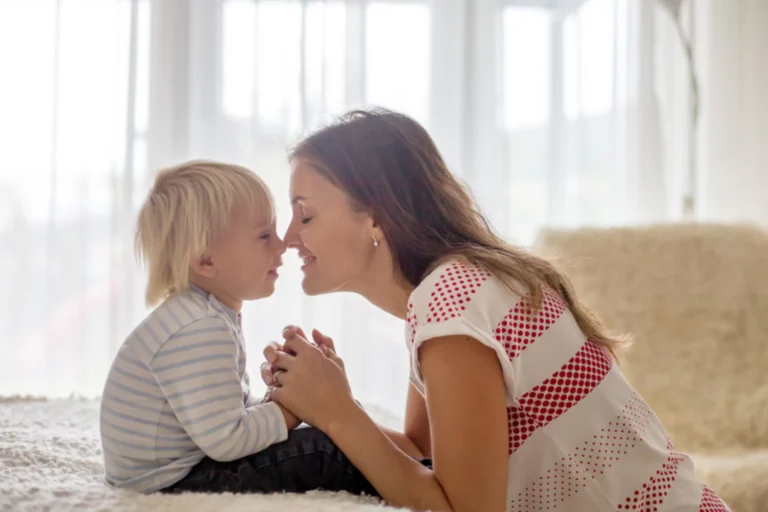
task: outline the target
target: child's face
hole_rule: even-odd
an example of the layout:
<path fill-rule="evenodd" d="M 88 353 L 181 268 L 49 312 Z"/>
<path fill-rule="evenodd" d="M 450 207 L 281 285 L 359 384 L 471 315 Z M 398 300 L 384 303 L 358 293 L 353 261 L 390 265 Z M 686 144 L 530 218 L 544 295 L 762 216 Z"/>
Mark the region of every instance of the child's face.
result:
<path fill-rule="evenodd" d="M 274 222 L 266 225 L 263 220 L 269 216 L 260 216 L 262 220 L 255 220 L 246 206 L 236 206 L 233 211 L 230 222 L 213 242 L 208 252 L 210 261 L 215 268 L 215 273 L 211 280 L 217 294 L 222 295 L 221 299 L 239 301 L 259 299 L 271 295 L 274 291 L 275 282 L 278 276 L 277 270 L 282 264 L 281 257 L 287 247 L 277 234 Z"/>

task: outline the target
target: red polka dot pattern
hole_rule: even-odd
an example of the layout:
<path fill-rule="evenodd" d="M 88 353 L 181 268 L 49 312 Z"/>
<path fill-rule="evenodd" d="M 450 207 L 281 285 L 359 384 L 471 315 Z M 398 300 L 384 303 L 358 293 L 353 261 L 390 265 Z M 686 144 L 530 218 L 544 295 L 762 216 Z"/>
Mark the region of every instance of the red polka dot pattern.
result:
<path fill-rule="evenodd" d="M 624 455 L 643 441 L 642 435 L 649 424 L 652 412 L 639 395 L 635 394 L 623 409 L 621 415 L 616 417 L 616 421 L 608 422 L 606 428 L 601 429 L 599 434 L 594 434 L 591 441 L 584 441 L 583 445 L 576 447 L 575 451 L 571 458 L 578 461 L 594 475 L 601 475 Z"/>
<path fill-rule="evenodd" d="M 577 493 L 579 489 L 586 487 L 587 483 L 592 477 L 586 468 L 580 466 L 578 462 L 570 458 L 563 457 L 560 462 L 556 462 L 553 468 L 544 475 L 524 489 L 517 497 L 510 502 L 507 508 L 508 512 L 528 512 L 534 510 L 550 510 L 554 509 L 567 499 Z"/>
<path fill-rule="evenodd" d="M 531 301 L 530 297 L 526 296 L 514 306 L 495 328 L 495 339 L 503 344 L 510 359 L 517 357 L 523 350 L 545 332 L 567 309 L 566 303 L 552 290 L 544 287 L 542 302 L 539 309 L 535 310 Z"/>
<path fill-rule="evenodd" d="M 512 500 L 508 510 L 519 512 L 531 510 L 548 510 L 553 509 L 588 485 L 589 480 L 599 478 L 624 456 L 642 441 L 642 435 L 651 420 L 652 411 L 636 393 L 623 408 L 622 415 L 618 416 L 616 422 L 612 421 L 590 440 L 585 442 L 572 453 L 555 463 L 553 468 L 526 487 L 525 491 Z"/>
<path fill-rule="evenodd" d="M 731 512 L 727 506 L 722 500 L 711 488 L 704 486 L 704 489 L 700 506 L 699 512 Z"/>
<path fill-rule="evenodd" d="M 554 510 L 567 499 L 577 494 L 579 490 L 585 488 L 594 477 L 594 468 L 586 465 L 575 456 L 561 457 L 560 462 L 555 462 L 554 467 L 536 481 L 531 483 L 525 490 L 509 503 L 507 510 L 511 512 L 527 512 L 533 510 Z"/>
<path fill-rule="evenodd" d="M 426 319 L 426 323 L 435 323 L 459 316 L 478 289 L 492 275 L 488 271 L 462 263 L 456 262 L 449 265 L 437 281 L 435 290 L 431 292 Z"/>
<path fill-rule="evenodd" d="M 416 331 L 418 326 L 418 322 L 416 314 L 413 311 L 413 304 L 409 304 L 406 316 L 406 322 L 408 330 L 409 342 L 414 343 Z"/>
<path fill-rule="evenodd" d="M 582 347 L 560 370 L 520 398 L 520 406 L 512 410 L 508 416 L 509 422 L 509 451 L 510 455 L 522 445 L 537 429 L 545 426 L 574 406 L 595 388 L 601 382 L 612 366 L 612 359 L 596 344 L 588 340 Z"/>
<path fill-rule="evenodd" d="M 672 452 L 660 469 L 639 489 L 635 490 L 633 494 L 625 498 L 624 503 L 617 505 L 617 510 L 622 511 L 634 510 L 646 512 L 657 512 L 667 496 L 672 484 L 677 476 L 679 464 L 685 459 L 679 454 Z M 666 449 L 672 450 L 671 443 Z"/>
<path fill-rule="evenodd" d="M 654 414 L 646 402 L 636 393 L 632 397 L 627 405 L 623 408 L 622 415 L 619 419 L 623 425 L 629 428 L 639 436 L 644 434 Z"/>

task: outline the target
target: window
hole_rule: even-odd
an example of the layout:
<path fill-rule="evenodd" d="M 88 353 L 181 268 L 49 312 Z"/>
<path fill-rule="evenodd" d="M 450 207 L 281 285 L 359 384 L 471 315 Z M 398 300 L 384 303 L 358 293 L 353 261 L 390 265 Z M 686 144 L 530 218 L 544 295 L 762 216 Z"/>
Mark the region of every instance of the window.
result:
<path fill-rule="evenodd" d="M 503 14 L 503 74 L 504 122 L 506 134 L 505 155 L 510 202 L 509 213 L 512 219 L 510 238 L 525 243 L 532 241 L 539 227 L 546 224 L 570 225 L 599 224 L 615 220 L 615 187 L 621 171 L 617 168 L 613 149 L 617 143 L 615 118 L 617 105 L 617 81 L 623 78 L 616 66 L 616 21 L 622 2 L 611 0 L 591 0 L 582 3 L 574 10 L 567 10 L 568 2 L 527 2 L 525 6 L 507 6 Z"/>
<path fill-rule="evenodd" d="M 99 393 L 115 350 L 146 311 L 143 302 L 144 277 L 134 264 L 132 232 L 135 214 L 158 168 L 192 158 L 211 158 L 247 165 L 264 178 L 275 195 L 279 231 L 284 231 L 292 214 L 287 199 L 289 176 L 285 150 L 306 131 L 351 108 L 370 103 L 408 113 L 427 126 L 452 169 L 468 183 L 495 227 L 513 242 L 528 244 L 542 225 L 618 222 L 627 207 L 630 166 L 641 147 L 638 119 L 653 99 L 637 100 L 643 31 L 637 21 L 650 2 L 627 0 L 439 0 L 213 0 L 168 2 L 163 0 L 5 0 L 0 2 L 0 69 L 15 70 L 0 85 L 0 276 L 6 284 L 0 293 L 0 354 L 0 393 Z M 408 366 L 401 322 L 348 293 L 309 298 L 302 293 L 298 258 L 288 253 L 274 297 L 244 307 L 245 328 L 252 355 L 249 362 L 256 391 L 260 349 L 290 323 L 316 327 L 335 338 L 358 398 L 399 412 L 406 393 Z M 644 189 L 653 192 L 661 188 L 651 179 Z M 645 118 L 643 128 L 656 126 Z"/>
<path fill-rule="evenodd" d="M 0 295 L 0 329 L 7 334 L 0 341 L 0 393 L 43 393 L 59 390 L 99 393 L 115 347 L 114 334 L 135 321 L 136 314 L 143 312 L 141 294 L 123 293 L 136 274 L 130 244 L 135 186 L 142 178 L 147 122 L 149 2 L 63 1 L 10 1 L 0 2 L 0 69 L 9 70 L 0 88 L 0 142 L 3 154 L 0 169 L 0 278 L 5 284 Z"/>

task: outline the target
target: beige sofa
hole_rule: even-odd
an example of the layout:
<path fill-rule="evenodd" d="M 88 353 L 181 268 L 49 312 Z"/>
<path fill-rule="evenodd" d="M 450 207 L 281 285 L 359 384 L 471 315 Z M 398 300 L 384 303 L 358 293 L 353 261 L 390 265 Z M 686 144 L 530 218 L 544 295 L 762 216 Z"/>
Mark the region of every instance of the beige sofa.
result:
<path fill-rule="evenodd" d="M 735 512 L 768 512 L 768 233 L 752 227 L 684 224 L 636 228 L 565 230 L 545 230 L 537 237 L 536 250 L 553 257 L 571 278 L 580 297 L 592 307 L 612 330 L 634 334 L 635 346 L 620 357 L 620 364 L 635 388 L 647 399 L 667 428 L 677 449 L 693 454 L 700 477 L 718 491 Z"/>

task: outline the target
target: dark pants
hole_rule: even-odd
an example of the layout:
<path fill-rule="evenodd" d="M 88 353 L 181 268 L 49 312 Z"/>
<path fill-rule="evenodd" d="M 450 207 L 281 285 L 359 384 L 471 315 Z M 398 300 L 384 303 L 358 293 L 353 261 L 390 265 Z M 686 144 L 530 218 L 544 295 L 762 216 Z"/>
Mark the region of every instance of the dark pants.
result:
<path fill-rule="evenodd" d="M 378 497 L 378 493 L 362 474 L 347 458 L 328 436 L 316 428 L 306 427 L 291 431 L 286 441 L 273 445 L 258 453 L 231 462 L 217 462 L 207 457 L 195 466 L 188 475 L 175 484 L 160 492 L 177 493 L 187 491 L 217 493 L 225 492 L 242 493 L 306 492 L 312 490 L 346 491 L 356 495 L 365 494 Z"/>

